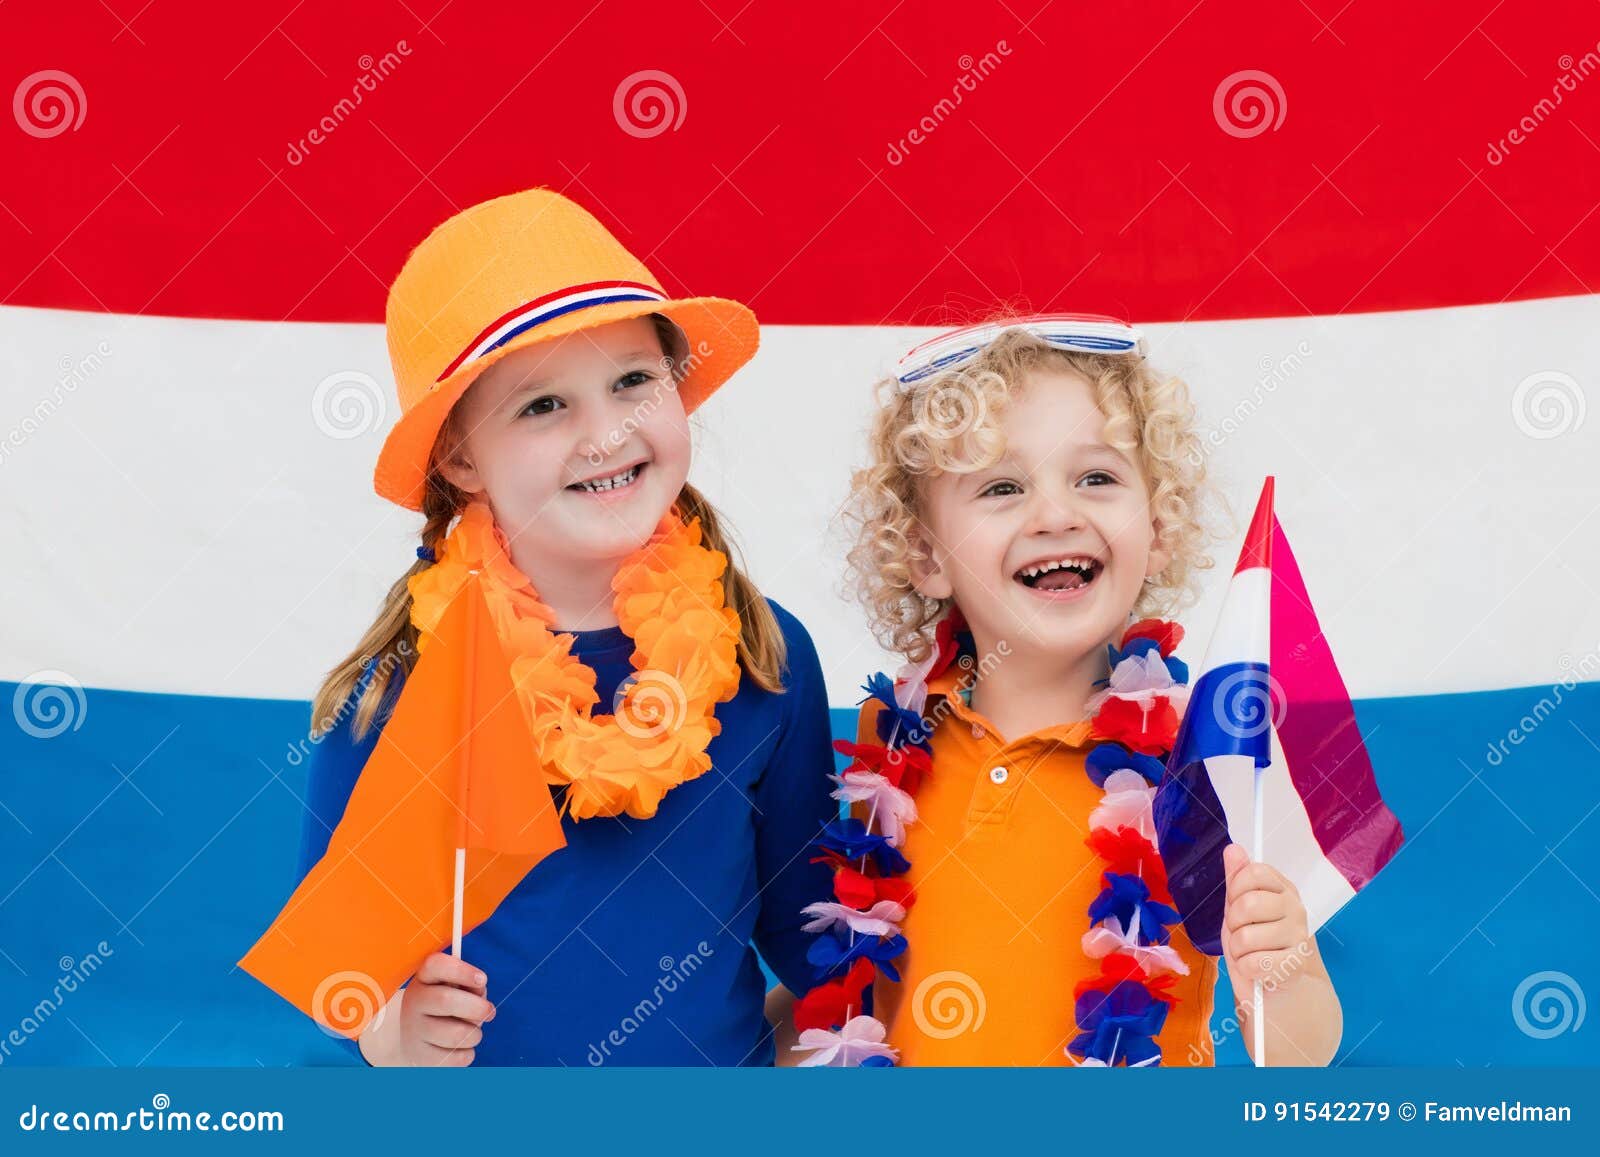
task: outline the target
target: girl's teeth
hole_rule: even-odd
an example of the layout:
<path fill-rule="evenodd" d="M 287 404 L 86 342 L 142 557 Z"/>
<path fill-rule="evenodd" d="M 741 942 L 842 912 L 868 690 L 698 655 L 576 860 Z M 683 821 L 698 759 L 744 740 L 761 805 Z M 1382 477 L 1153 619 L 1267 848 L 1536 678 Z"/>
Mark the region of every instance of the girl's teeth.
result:
<path fill-rule="evenodd" d="M 636 466 L 626 471 L 608 478 L 588 482 L 580 483 L 579 488 L 591 492 L 599 492 L 608 491 L 632 483 L 640 468 Z"/>

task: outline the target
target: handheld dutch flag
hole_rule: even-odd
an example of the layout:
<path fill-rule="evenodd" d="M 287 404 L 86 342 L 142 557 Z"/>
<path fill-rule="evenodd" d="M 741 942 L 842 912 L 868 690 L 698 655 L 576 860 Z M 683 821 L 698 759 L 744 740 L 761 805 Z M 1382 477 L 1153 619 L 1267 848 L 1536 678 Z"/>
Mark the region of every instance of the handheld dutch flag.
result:
<path fill-rule="evenodd" d="M 535 865 L 566 843 L 559 816 L 539 766 L 537 753 L 478 579 L 470 577 L 449 604 L 430 643 L 417 661 L 331 835 L 327 851 L 299 884 L 275 920 L 238 964 L 328 1030 L 356 1041 L 428 954 L 448 943 L 459 959 L 463 935 L 488 918 Z"/>
<path fill-rule="evenodd" d="M 1351 703 L 1273 505 L 1274 483 L 1268 476 L 1197 678 L 1153 806 L 1158 838 L 1171 892 L 1192 942 L 1204 952 L 1220 956 L 1225 887 L 1222 849 L 1231 841 L 1247 845 L 1253 859 L 1266 862 L 1287 876 L 1300 892 L 1313 933 L 1376 876 L 1404 842 L 1400 824 L 1381 797 Z M 1264 1063 L 1262 1001 L 1259 981 L 1255 995 L 1256 1064 Z"/>

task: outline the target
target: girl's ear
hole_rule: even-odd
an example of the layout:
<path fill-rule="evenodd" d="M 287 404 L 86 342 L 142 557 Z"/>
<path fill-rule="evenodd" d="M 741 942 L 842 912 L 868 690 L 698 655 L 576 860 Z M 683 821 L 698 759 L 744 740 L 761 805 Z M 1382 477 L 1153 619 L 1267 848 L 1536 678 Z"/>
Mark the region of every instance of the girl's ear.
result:
<path fill-rule="evenodd" d="M 480 494 L 487 489 L 467 450 L 465 431 L 472 429 L 477 417 L 473 404 L 482 398 L 480 392 L 486 377 L 502 367 L 505 363 L 497 363 L 472 383 L 451 408 L 441 426 L 432 454 L 433 468 L 457 489 L 469 494 Z"/>
<path fill-rule="evenodd" d="M 471 494 L 480 494 L 485 488 L 481 477 L 461 447 L 458 446 L 437 463 L 436 468 L 445 479 L 464 492 Z"/>
<path fill-rule="evenodd" d="M 926 599 L 947 599 L 953 597 L 953 587 L 947 575 L 940 551 L 930 535 L 919 525 L 913 530 L 911 546 L 913 553 L 909 566 L 911 571 L 913 588 Z"/>

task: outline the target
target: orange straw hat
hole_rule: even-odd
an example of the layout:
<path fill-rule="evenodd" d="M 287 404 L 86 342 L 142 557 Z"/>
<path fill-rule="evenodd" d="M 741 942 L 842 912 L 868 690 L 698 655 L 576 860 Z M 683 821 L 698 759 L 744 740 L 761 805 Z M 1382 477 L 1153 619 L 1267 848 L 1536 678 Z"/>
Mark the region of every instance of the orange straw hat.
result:
<path fill-rule="evenodd" d="M 389 291 L 384 324 L 402 413 L 381 449 L 374 476 L 376 493 L 407 508 L 421 510 L 430 455 L 450 409 L 480 373 L 513 350 L 612 322 L 661 313 L 678 325 L 689 338 L 688 372 L 678 385 L 685 410 L 691 412 L 755 354 L 760 336 L 753 311 L 734 301 L 711 297 L 669 299 L 654 276 L 591 214 L 559 193 L 539 188 L 493 199 L 469 208 L 441 224 L 411 253 Z"/>

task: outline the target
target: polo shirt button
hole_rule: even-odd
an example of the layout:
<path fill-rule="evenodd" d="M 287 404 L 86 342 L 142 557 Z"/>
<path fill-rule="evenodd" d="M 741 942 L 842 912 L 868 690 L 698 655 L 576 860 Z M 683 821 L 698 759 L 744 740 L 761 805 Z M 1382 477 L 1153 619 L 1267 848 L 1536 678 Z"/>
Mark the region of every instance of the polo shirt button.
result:
<path fill-rule="evenodd" d="M 980 724 L 972 724 L 971 731 L 974 738 L 983 738 L 985 734 L 985 730 Z"/>
<path fill-rule="evenodd" d="M 991 769 L 989 773 L 989 777 L 992 783 L 996 785 L 1003 785 L 1008 779 L 1008 770 L 1002 766 L 998 766 Z"/>

